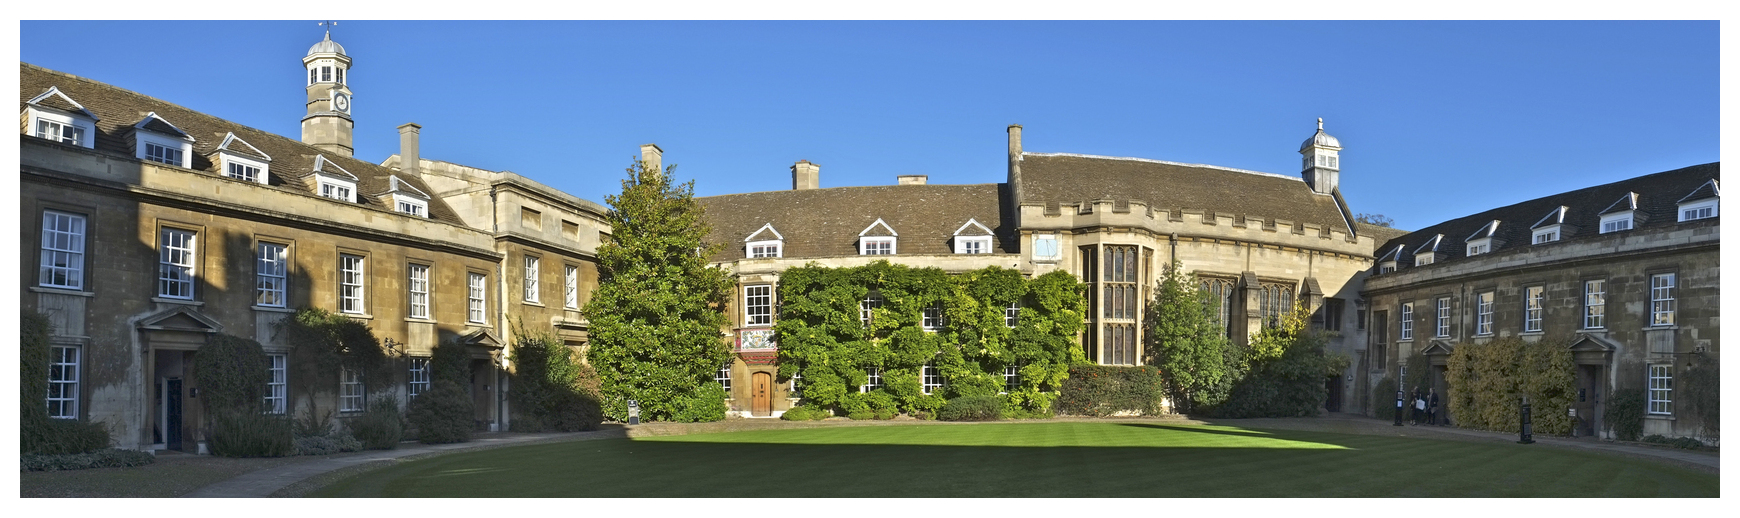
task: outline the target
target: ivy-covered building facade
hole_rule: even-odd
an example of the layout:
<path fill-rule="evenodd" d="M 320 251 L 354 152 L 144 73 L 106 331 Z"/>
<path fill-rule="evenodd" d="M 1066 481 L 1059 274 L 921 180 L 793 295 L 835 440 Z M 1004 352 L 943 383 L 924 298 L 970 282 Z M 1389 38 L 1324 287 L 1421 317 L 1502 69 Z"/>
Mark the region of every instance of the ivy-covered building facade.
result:
<path fill-rule="evenodd" d="M 1525 342 L 1550 342 L 1569 350 L 1574 366 L 1574 388 L 1567 408 L 1534 404 L 1533 413 L 1569 416 L 1576 434 L 1611 436 L 1615 423 L 1605 422 L 1615 397 L 1627 391 L 1642 391 L 1642 433 L 1675 437 L 1709 437 L 1692 401 L 1712 396 L 1717 387 L 1687 383 L 1690 370 L 1715 369 L 1719 362 L 1719 162 L 1661 172 L 1538 198 L 1435 224 L 1385 242 L 1363 290 L 1372 312 L 1370 379 L 1419 379 L 1416 372 L 1403 376 L 1406 366 L 1430 368 L 1427 383 L 1441 395 L 1467 388 L 1450 386 L 1447 374 L 1456 350 L 1519 339 Z M 1388 410 L 1393 394 L 1365 394 L 1372 407 Z M 1446 407 L 1450 423 L 1459 421 L 1452 404 Z"/>

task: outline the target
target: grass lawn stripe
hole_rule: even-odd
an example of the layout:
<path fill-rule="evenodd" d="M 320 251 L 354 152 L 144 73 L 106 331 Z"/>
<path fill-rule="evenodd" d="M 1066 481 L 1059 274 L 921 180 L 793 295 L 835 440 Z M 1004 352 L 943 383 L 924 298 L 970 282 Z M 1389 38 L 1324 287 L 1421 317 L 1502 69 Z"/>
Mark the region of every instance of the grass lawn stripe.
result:
<path fill-rule="evenodd" d="M 312 496 L 752 497 L 1169 497 L 1173 496 L 1444 497 L 1717 496 L 1718 477 L 1650 460 L 1538 446 L 1315 432 L 1250 430 L 1235 427 L 1103 422 L 1030 422 L 965 425 L 892 426 L 765 430 L 518 446 L 413 461 L 336 482 Z"/>

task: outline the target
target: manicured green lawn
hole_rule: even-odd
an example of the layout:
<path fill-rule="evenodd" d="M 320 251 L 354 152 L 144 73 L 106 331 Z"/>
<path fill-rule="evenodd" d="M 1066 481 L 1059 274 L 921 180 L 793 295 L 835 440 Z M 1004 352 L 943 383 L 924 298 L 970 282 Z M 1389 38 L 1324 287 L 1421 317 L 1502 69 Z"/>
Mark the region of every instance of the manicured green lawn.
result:
<path fill-rule="evenodd" d="M 1717 497 L 1719 477 L 1651 461 L 1541 446 L 1307 432 L 1249 430 L 1232 427 L 1100 422 L 1030 422 L 965 425 L 885 426 L 776 430 L 573 442 L 502 448 L 412 461 L 337 482 L 311 496 L 354 497 L 1302 497 Z"/>

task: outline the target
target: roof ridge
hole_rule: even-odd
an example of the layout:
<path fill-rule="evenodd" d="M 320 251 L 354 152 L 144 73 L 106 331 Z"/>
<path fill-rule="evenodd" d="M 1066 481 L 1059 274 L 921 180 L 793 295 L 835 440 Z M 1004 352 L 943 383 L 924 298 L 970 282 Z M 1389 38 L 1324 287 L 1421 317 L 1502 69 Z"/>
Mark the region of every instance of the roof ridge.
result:
<path fill-rule="evenodd" d="M 1190 167 L 1213 169 L 1299 181 L 1303 183 L 1303 178 L 1293 176 L 1205 164 L 1186 163 L 1133 157 L 1122 157 L 1073 153 L 1046 153 L 1024 152 L 1021 155 L 1042 156 L 1052 157 L 1050 156 L 1085 158 L 1117 160 L 1133 161 Z"/>
<path fill-rule="evenodd" d="M 916 188 L 939 187 L 967 187 L 996 186 L 1003 184 L 998 182 L 996 183 L 956 184 L 923 184 L 889 185 L 841 186 L 812 189 L 787 189 L 738 193 L 730 193 L 705 196 L 695 196 L 695 199 L 714 198 L 759 194 L 816 191 L 824 191 L 838 189 L 883 188 Z"/>

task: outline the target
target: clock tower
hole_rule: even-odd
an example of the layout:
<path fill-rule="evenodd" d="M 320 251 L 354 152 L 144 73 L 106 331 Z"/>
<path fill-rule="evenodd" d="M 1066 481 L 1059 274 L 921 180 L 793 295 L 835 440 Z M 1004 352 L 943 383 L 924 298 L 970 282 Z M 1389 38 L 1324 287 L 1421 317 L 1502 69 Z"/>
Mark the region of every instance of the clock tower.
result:
<path fill-rule="evenodd" d="M 311 47 L 303 60 L 307 71 L 306 102 L 307 114 L 302 120 L 302 141 L 337 155 L 349 157 L 353 155 L 352 137 L 354 125 L 351 114 L 352 105 L 351 92 L 347 85 L 347 72 L 352 62 L 341 45 L 331 40 L 329 27 L 325 38 Z"/>

